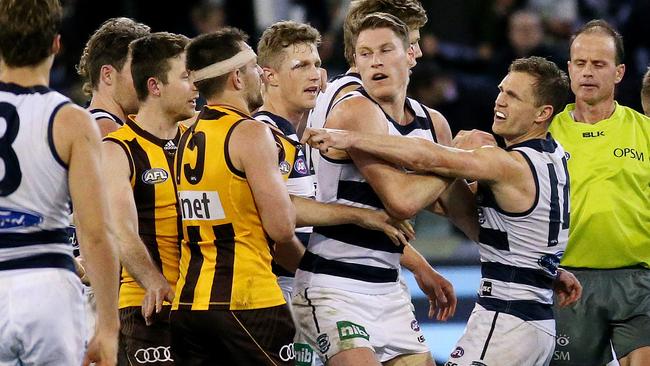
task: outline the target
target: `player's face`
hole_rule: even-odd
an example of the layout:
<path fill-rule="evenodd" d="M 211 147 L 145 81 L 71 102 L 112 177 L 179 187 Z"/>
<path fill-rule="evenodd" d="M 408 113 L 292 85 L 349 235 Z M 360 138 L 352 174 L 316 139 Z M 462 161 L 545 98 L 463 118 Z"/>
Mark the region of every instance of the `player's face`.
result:
<path fill-rule="evenodd" d="M 320 69 L 321 61 L 315 44 L 300 43 L 287 47 L 284 51 L 283 58 L 279 68 L 276 72 L 277 80 L 283 100 L 294 105 L 296 109 L 303 110 L 308 110 L 314 108 L 317 94 L 320 89 Z"/>
<path fill-rule="evenodd" d="M 261 68 L 257 63 L 257 58 L 244 66 L 243 78 L 245 83 L 246 91 L 246 100 L 248 107 L 251 112 L 260 107 L 263 103 L 261 84 L 261 77 L 263 72 Z"/>
<path fill-rule="evenodd" d="M 643 96 L 641 101 L 642 103 L 642 108 L 644 112 L 645 115 L 650 117 L 650 95 L 645 95 L 647 96 Z"/>
<path fill-rule="evenodd" d="M 503 137 L 507 140 L 511 140 L 528 132 L 533 127 L 533 122 L 537 116 L 541 107 L 536 106 L 534 94 L 533 86 L 536 81 L 534 77 L 527 73 L 521 72 L 510 72 L 502 81 L 499 85 L 499 93 L 495 102 L 493 125 L 492 128 L 495 133 Z"/>
<path fill-rule="evenodd" d="M 131 71 L 131 58 L 130 52 L 121 70 L 116 72 L 115 85 L 113 98 L 126 114 L 134 114 L 138 112 L 139 104 L 134 86 Z"/>
<path fill-rule="evenodd" d="M 198 97 L 198 92 L 194 84 L 190 81 L 189 74 L 185 66 L 185 61 L 186 57 L 184 53 L 179 56 L 173 58 L 168 61 L 171 67 L 167 75 L 167 84 L 161 84 L 161 91 L 162 105 L 168 115 L 173 116 L 175 121 L 183 120 L 193 116 L 196 108 L 196 100 Z"/>
<path fill-rule="evenodd" d="M 355 49 L 355 62 L 360 73 L 364 87 L 374 99 L 392 99 L 407 88 L 409 77 L 409 68 L 415 63 L 412 47 L 405 49 L 404 45 L 392 29 L 388 28 L 364 29 L 358 37 Z"/>
<path fill-rule="evenodd" d="M 574 41 L 570 50 L 570 61 L 568 67 L 571 83 L 571 88 L 577 99 L 591 105 L 613 97 L 615 85 L 621 81 L 624 71 L 624 65 L 615 65 L 616 48 L 614 39 L 604 34 L 594 33 L 579 35 Z"/>
<path fill-rule="evenodd" d="M 421 58 L 423 54 L 422 52 L 419 44 L 421 36 L 420 37 L 420 32 L 419 28 L 417 29 L 410 30 L 409 35 L 409 42 L 411 46 L 413 49 L 415 59 Z"/>

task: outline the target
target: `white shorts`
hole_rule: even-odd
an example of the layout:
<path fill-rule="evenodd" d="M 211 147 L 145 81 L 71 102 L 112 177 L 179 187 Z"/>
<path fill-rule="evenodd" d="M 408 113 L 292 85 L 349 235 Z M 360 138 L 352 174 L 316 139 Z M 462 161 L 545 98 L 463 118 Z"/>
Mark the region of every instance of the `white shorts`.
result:
<path fill-rule="evenodd" d="M 487 310 L 477 303 L 471 314 L 464 332 L 451 354 L 449 359 L 445 366 L 545 366 L 549 364 L 553 355 L 555 344 L 555 337 L 539 328 L 515 316 L 509 314 Z"/>
<path fill-rule="evenodd" d="M 0 366 L 33 365 L 45 366 L 64 365 L 81 365 L 85 350 L 86 320 L 81 282 L 77 276 L 69 270 L 50 268 L 0 271 L 0 335 Z"/>
<path fill-rule="evenodd" d="M 310 287 L 296 292 L 293 297 L 293 309 L 297 325 L 301 330 L 294 342 L 297 350 L 304 344 L 311 346 L 325 362 L 338 353 L 345 350 L 365 347 L 373 350 L 379 362 L 385 362 L 401 355 L 429 352 L 424 337 L 416 320 L 408 297 L 397 287 L 394 293 L 371 295 L 356 293 L 337 289 L 318 287 Z"/>

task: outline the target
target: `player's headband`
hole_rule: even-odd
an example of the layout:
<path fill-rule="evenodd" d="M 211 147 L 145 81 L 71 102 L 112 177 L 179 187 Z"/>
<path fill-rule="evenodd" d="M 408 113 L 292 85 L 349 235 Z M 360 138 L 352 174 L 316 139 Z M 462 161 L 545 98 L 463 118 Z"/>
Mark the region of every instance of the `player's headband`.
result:
<path fill-rule="evenodd" d="M 214 63 L 203 68 L 192 72 L 194 82 L 216 77 L 226 74 L 243 66 L 257 57 L 254 51 L 250 48 L 246 48 L 228 59 Z"/>

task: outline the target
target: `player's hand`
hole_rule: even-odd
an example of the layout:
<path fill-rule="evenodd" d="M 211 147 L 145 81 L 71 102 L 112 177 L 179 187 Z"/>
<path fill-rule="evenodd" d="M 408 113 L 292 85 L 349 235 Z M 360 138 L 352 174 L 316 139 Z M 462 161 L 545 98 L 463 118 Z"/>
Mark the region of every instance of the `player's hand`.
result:
<path fill-rule="evenodd" d="M 364 210 L 357 224 L 360 226 L 370 230 L 383 231 L 391 240 L 396 245 L 407 245 L 409 241 L 415 239 L 415 232 L 412 226 L 408 220 L 398 220 L 391 217 L 383 210 Z"/>
<path fill-rule="evenodd" d="M 420 288 L 429 300 L 429 308 L 428 317 L 432 319 L 435 315 L 437 320 L 442 321 L 446 321 L 455 315 L 457 300 L 452 284 L 439 273 L 430 266 L 420 266 L 414 276 Z"/>
<path fill-rule="evenodd" d="M 557 276 L 554 282 L 554 291 L 558 299 L 558 305 L 561 307 L 565 307 L 573 304 L 579 300 L 582 294 L 582 287 L 579 281 L 572 273 L 560 268 L 559 267 Z"/>
<path fill-rule="evenodd" d="M 83 257 L 79 256 L 74 258 L 74 262 L 75 268 L 76 273 L 82 282 L 82 283 L 86 285 L 90 285 L 90 283 L 86 270 L 85 270 Z"/>
<path fill-rule="evenodd" d="M 351 147 L 353 142 L 353 132 L 349 131 L 334 129 L 329 129 L 325 128 L 321 129 L 317 129 L 307 128 L 303 134 L 301 141 L 302 144 L 306 143 L 315 148 L 319 149 L 321 153 L 327 153 L 330 148 L 341 150 L 347 149 Z"/>
<path fill-rule="evenodd" d="M 478 130 L 474 129 L 470 131 L 464 130 L 459 131 L 452 141 L 452 146 L 459 149 L 470 150 L 478 148 L 485 146 L 497 146 L 497 142 L 492 134 Z"/>
<path fill-rule="evenodd" d="M 165 301 L 172 302 L 175 296 L 173 288 L 169 284 L 163 275 L 159 274 L 155 279 L 151 285 L 145 287 L 146 289 L 146 293 L 143 299 L 141 310 L 147 326 L 151 325 L 153 322 L 153 313 L 161 313 L 164 300 Z"/>
<path fill-rule="evenodd" d="M 98 328 L 88 346 L 83 362 L 83 366 L 87 366 L 93 363 L 97 366 L 112 366 L 116 365 L 117 361 L 118 331 L 109 331 Z"/>

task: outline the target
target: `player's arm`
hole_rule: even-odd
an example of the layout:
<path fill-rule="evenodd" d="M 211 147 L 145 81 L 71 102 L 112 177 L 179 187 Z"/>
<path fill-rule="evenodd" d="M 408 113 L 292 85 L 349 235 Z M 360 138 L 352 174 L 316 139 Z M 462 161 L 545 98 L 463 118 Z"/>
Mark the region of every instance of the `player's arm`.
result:
<path fill-rule="evenodd" d="M 383 210 L 373 210 L 332 203 L 322 203 L 314 200 L 291 195 L 291 199 L 296 209 L 296 227 L 313 226 L 325 226 L 351 224 L 357 225 L 372 230 L 382 231 L 397 245 L 406 244 L 415 237 L 415 233 L 410 223 L 406 220 L 396 220 L 392 218 Z"/>
<path fill-rule="evenodd" d="M 430 304 L 428 316 L 431 318 L 437 313 L 437 319 L 443 321 L 447 320 L 454 315 L 457 303 L 457 299 L 452 284 L 436 271 L 431 266 L 421 254 L 412 246 L 409 244 L 404 247 L 404 252 L 400 260 L 400 264 L 412 272 L 421 290 L 426 294 L 429 299 Z"/>
<path fill-rule="evenodd" d="M 104 137 L 116 130 L 121 126 L 113 120 L 109 118 L 103 118 L 98 118 L 97 117 L 96 122 L 99 128 L 101 137 Z"/>
<path fill-rule="evenodd" d="M 97 323 L 94 337 L 89 345 L 87 358 L 96 361 L 103 361 L 107 364 L 114 364 L 116 359 L 117 345 L 117 337 L 119 326 L 117 298 L 119 270 L 117 251 L 113 243 L 109 222 L 109 214 L 104 181 L 105 175 L 101 169 L 101 145 L 99 132 L 94 121 L 89 113 L 77 106 L 67 104 L 58 112 L 53 122 L 53 139 L 57 153 L 68 166 L 68 181 L 70 193 L 80 231 L 79 241 L 83 256 L 88 265 L 86 269 L 95 290 L 97 309 Z"/>
<path fill-rule="evenodd" d="M 379 197 L 390 215 L 399 219 L 407 219 L 413 216 L 423 208 L 433 203 L 444 190 L 450 181 L 429 175 L 413 174 L 407 174 L 401 169 L 363 151 L 354 149 L 350 149 L 348 153 L 361 173 L 372 187 Z M 327 120 L 327 127 L 353 131 L 361 131 L 373 133 L 376 138 L 383 139 L 388 137 L 384 113 L 373 103 L 366 98 L 354 97 L 340 102 L 331 112 Z M 335 158 L 341 158 L 340 152 L 332 151 L 323 154 Z M 404 143 L 411 144 L 411 138 Z"/>
<path fill-rule="evenodd" d="M 233 164 L 238 169 L 244 172 L 252 193 L 265 231 L 276 244 L 274 259 L 288 271 L 295 271 L 304 252 L 304 246 L 299 242 L 294 233 L 296 218 L 295 210 L 287 192 L 285 184 L 278 169 L 277 148 L 270 129 L 264 123 L 252 120 L 247 120 L 240 123 L 232 132 L 228 147 Z"/>
<path fill-rule="evenodd" d="M 113 221 L 118 244 L 120 260 L 123 266 L 146 291 L 141 310 L 147 324 L 149 324 L 154 310 L 158 313 L 162 310 L 163 300 L 171 302 L 174 296 L 174 291 L 152 259 L 145 245 L 139 235 L 137 211 L 131 184 L 131 167 L 125 151 L 117 142 L 108 140 L 102 144 L 106 170 L 112 172 L 106 178 L 108 196 L 111 197 L 109 207 Z"/>

